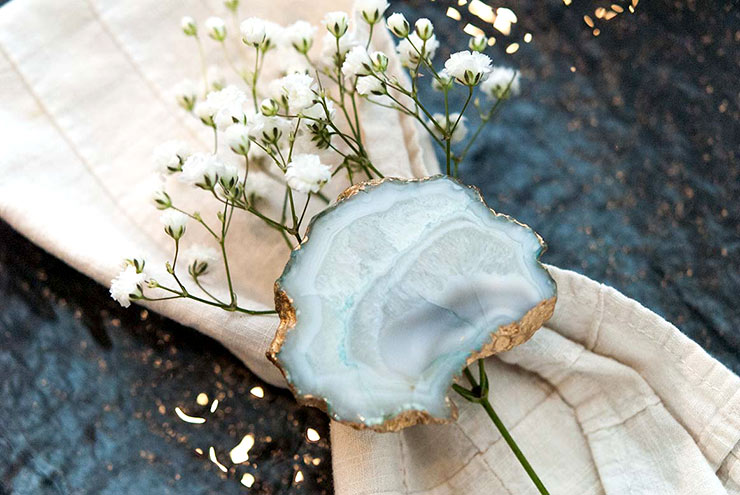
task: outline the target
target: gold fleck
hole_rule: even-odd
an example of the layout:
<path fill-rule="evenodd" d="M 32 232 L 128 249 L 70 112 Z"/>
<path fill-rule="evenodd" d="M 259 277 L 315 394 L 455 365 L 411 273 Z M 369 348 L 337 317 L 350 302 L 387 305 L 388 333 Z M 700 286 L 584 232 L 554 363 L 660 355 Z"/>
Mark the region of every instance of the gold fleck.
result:
<path fill-rule="evenodd" d="M 295 475 L 294 480 L 295 483 L 299 483 L 303 481 L 304 480 L 304 476 L 301 470 L 298 470 Z"/>
<path fill-rule="evenodd" d="M 572 73 L 576 72 L 576 68 L 575 66 L 571 66 L 570 69 L 570 70 Z"/>
<path fill-rule="evenodd" d="M 523 40 L 525 43 L 529 43 L 531 42 L 533 37 L 531 33 L 526 33 L 523 38 Z"/>
<path fill-rule="evenodd" d="M 595 36 L 599 36 L 600 32 L 600 29 L 596 28 L 593 31 L 593 35 Z"/>
<path fill-rule="evenodd" d="M 478 17 L 482 20 L 489 23 L 493 23 L 496 19 L 496 15 L 495 15 L 492 7 L 483 2 L 479 0 L 472 0 L 468 6 L 468 10 L 474 15 Z"/>
<path fill-rule="evenodd" d="M 254 435 L 250 433 L 244 436 L 242 440 L 228 453 L 233 464 L 240 464 L 246 462 L 249 458 L 249 450 L 253 447 L 255 442 Z"/>
<path fill-rule="evenodd" d="M 209 446 L 209 457 L 210 461 L 214 463 L 222 472 L 226 473 L 229 470 L 223 464 L 219 462 L 216 456 L 215 449 L 212 445 L 210 448 Z"/>
<path fill-rule="evenodd" d="M 586 15 L 585 14 L 583 18 L 585 23 L 591 28 L 595 27 L 594 26 L 594 23 L 590 16 Z"/>
<path fill-rule="evenodd" d="M 602 7 L 600 7 L 596 9 L 594 13 L 597 18 L 603 18 L 606 13 L 606 9 Z"/>
<path fill-rule="evenodd" d="M 488 45 L 490 46 L 494 46 L 496 42 L 496 39 L 494 37 L 490 37 L 488 40 Z"/>
<path fill-rule="evenodd" d="M 613 4 L 612 3 L 611 8 L 614 12 L 620 13 L 624 12 L 624 8 L 617 4 Z"/>
<path fill-rule="evenodd" d="M 460 12 L 456 9 L 452 7 L 448 7 L 446 14 L 449 17 L 456 20 L 460 20 L 461 16 Z"/>
<path fill-rule="evenodd" d="M 264 396 L 264 392 L 263 388 L 259 386 L 255 386 L 250 390 L 250 394 L 258 398 L 263 398 Z"/>
<path fill-rule="evenodd" d="M 254 485 L 255 479 L 253 475 L 249 473 L 244 473 L 241 479 L 241 484 L 249 488 L 250 488 Z"/>
<path fill-rule="evenodd" d="M 311 428 L 307 428 L 306 432 L 306 436 L 309 442 L 316 442 L 321 439 L 319 434 L 315 429 Z"/>
<path fill-rule="evenodd" d="M 200 448 L 196 448 L 195 451 L 198 455 L 203 455 L 203 450 Z"/>
<path fill-rule="evenodd" d="M 214 413 L 217 410 L 219 403 L 218 399 L 214 399 L 214 400 L 211 405 L 210 409 L 210 413 Z"/>
<path fill-rule="evenodd" d="M 201 406 L 204 406 L 208 404 L 209 400 L 208 395 L 204 393 L 199 393 L 196 399 L 196 403 Z"/>
<path fill-rule="evenodd" d="M 484 36 L 485 32 L 481 29 L 469 23 L 463 28 L 463 31 L 467 34 L 471 36 Z"/>
<path fill-rule="evenodd" d="M 467 0 L 458 0 L 458 6 L 463 6 L 467 4 Z"/>
<path fill-rule="evenodd" d="M 175 413 L 182 421 L 193 424 L 202 424 L 206 422 L 205 418 L 190 416 L 183 412 L 179 407 L 175 407 Z"/>
<path fill-rule="evenodd" d="M 493 27 L 505 35 L 509 35 L 511 31 L 511 25 L 518 22 L 517 17 L 513 11 L 505 7 L 501 7 L 496 10 L 496 14 L 495 19 L 493 23 Z"/>
<path fill-rule="evenodd" d="M 519 50 L 519 44 L 517 43 L 511 43 L 511 44 L 507 46 L 505 50 L 507 54 L 512 54 Z"/>
<path fill-rule="evenodd" d="M 563 0 L 563 3 L 567 6 L 569 6 L 570 5 L 572 0 Z"/>

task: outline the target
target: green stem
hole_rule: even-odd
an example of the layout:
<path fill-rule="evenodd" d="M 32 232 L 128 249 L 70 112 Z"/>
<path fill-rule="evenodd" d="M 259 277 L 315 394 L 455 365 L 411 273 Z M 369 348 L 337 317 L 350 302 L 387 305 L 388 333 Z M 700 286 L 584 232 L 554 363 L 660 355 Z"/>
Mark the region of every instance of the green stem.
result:
<path fill-rule="evenodd" d="M 182 298 L 187 298 L 212 306 L 253 315 L 261 315 L 276 314 L 276 310 L 254 310 L 238 307 L 230 308 L 229 306 L 210 301 L 188 293 L 183 293 L 167 287 L 157 284 L 155 287 L 177 295 L 171 299 Z M 143 300 L 151 301 L 164 300 L 164 298 L 149 298 L 144 295 Z"/>
<path fill-rule="evenodd" d="M 520 463 L 527 473 L 534 484 L 542 495 L 549 495 L 548 491 L 526 458 L 496 413 L 489 401 L 486 399 L 480 402 L 490 418 L 497 428 Z"/>
<path fill-rule="evenodd" d="M 206 289 L 203 286 L 197 277 L 193 277 L 194 281 L 199 288 L 207 295 L 216 302 L 225 305 L 223 306 L 227 305 L 213 295 Z"/>
<path fill-rule="evenodd" d="M 477 382 L 469 368 L 466 367 L 463 371 L 465 376 L 471 385 L 471 389 L 467 389 L 457 384 L 453 384 L 453 389 L 466 400 L 475 403 L 479 403 L 484 409 L 532 481 L 541 495 L 549 495 L 548 491 L 522 452 L 493 408 L 488 398 L 488 378 L 485 370 L 483 358 L 478 360 L 479 372 L 479 381 Z"/>
<path fill-rule="evenodd" d="M 222 233 L 219 242 L 221 248 L 223 259 L 225 272 L 226 272 L 228 287 L 230 298 L 230 308 L 236 308 L 236 296 L 234 292 L 227 256 L 225 245 L 225 241 L 228 229 L 227 228 L 227 217 L 229 204 L 227 202 L 224 209 L 222 221 Z"/>
<path fill-rule="evenodd" d="M 251 93 L 252 91 L 253 104 L 255 112 L 258 113 L 259 111 L 259 107 L 257 99 L 257 83 L 259 72 L 259 64 L 260 54 L 261 50 L 257 47 L 255 49 L 255 63 L 254 72 L 252 76 Z"/>

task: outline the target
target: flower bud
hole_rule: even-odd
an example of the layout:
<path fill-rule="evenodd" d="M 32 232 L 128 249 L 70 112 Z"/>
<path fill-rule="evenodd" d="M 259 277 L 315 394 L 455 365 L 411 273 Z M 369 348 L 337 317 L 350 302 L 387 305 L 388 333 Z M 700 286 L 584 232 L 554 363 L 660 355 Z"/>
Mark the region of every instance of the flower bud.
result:
<path fill-rule="evenodd" d="M 280 106 L 276 100 L 272 98 L 265 98 L 261 103 L 260 107 L 260 111 L 263 115 L 268 116 L 275 116 L 279 112 Z"/>
<path fill-rule="evenodd" d="M 173 209 L 168 209 L 161 215 L 161 221 L 164 225 L 165 232 L 175 240 L 179 240 L 184 235 L 188 218 L 184 213 Z"/>
<path fill-rule="evenodd" d="M 372 76 L 362 76 L 364 77 L 359 77 L 356 85 L 356 89 L 359 94 L 364 96 L 375 95 L 383 95 L 387 94 L 387 89 L 384 82 Z"/>
<path fill-rule="evenodd" d="M 438 77 L 435 77 L 432 81 L 432 88 L 438 91 L 442 91 L 447 90 L 451 88 L 453 84 L 453 78 L 444 70 L 438 71 Z"/>
<path fill-rule="evenodd" d="M 146 261 L 142 256 L 132 256 L 124 260 L 124 268 L 129 265 L 135 268 L 137 274 L 141 274 L 144 269 Z"/>
<path fill-rule="evenodd" d="M 164 191 L 160 190 L 160 191 L 155 192 L 153 196 L 153 200 L 157 208 L 161 210 L 166 210 L 172 206 L 172 202 L 170 196 Z"/>
<path fill-rule="evenodd" d="M 487 37 L 483 35 L 478 35 L 480 36 L 475 36 L 470 38 L 468 44 L 469 50 L 477 52 L 482 52 L 486 47 L 488 42 Z"/>
<path fill-rule="evenodd" d="M 239 6 L 239 0 L 224 0 L 224 6 L 232 12 L 235 14 Z"/>
<path fill-rule="evenodd" d="M 355 3 L 355 10 L 359 12 L 363 20 L 371 26 L 374 25 L 380 21 L 389 4 L 386 0 L 357 0 Z"/>
<path fill-rule="evenodd" d="M 331 34 L 337 38 L 341 38 L 347 31 L 349 21 L 347 13 L 339 11 L 337 12 L 330 12 L 325 15 L 323 22 L 326 28 Z"/>
<path fill-rule="evenodd" d="M 254 16 L 243 21 L 240 25 L 240 30 L 242 37 L 242 41 L 249 46 L 259 47 L 266 41 L 266 28 L 265 21 Z"/>
<path fill-rule="evenodd" d="M 181 18 L 180 24 L 183 31 L 185 35 L 190 36 L 197 36 L 197 26 L 194 19 L 189 16 L 185 16 Z"/>
<path fill-rule="evenodd" d="M 210 17 L 205 21 L 205 25 L 208 36 L 217 41 L 222 42 L 226 37 L 226 27 L 225 23 L 222 18 L 216 17 Z"/>
<path fill-rule="evenodd" d="M 247 126 L 240 123 L 236 123 L 227 128 L 224 133 L 225 141 L 233 152 L 240 155 L 247 155 L 250 147 L 249 130 Z"/>
<path fill-rule="evenodd" d="M 400 38 L 406 38 L 409 34 L 410 30 L 410 26 L 403 14 L 399 13 L 394 13 L 387 19 L 386 24 L 389 30 L 395 35 Z"/>
<path fill-rule="evenodd" d="M 385 72 L 388 66 L 389 59 L 383 52 L 377 51 L 372 53 L 370 57 L 372 64 L 373 68 L 376 72 L 383 73 Z"/>
<path fill-rule="evenodd" d="M 239 182 L 238 172 L 236 168 L 232 165 L 225 165 L 218 175 L 218 179 L 221 186 L 225 192 L 232 192 Z"/>
<path fill-rule="evenodd" d="M 426 18 L 421 18 L 416 21 L 415 26 L 415 30 L 420 39 L 425 40 L 429 40 L 432 36 L 434 32 L 433 26 L 430 20 Z"/>
<path fill-rule="evenodd" d="M 187 111 L 192 111 L 197 101 L 198 89 L 196 83 L 189 79 L 184 79 L 174 86 L 172 91 L 178 104 Z"/>
<path fill-rule="evenodd" d="M 286 29 L 287 37 L 293 47 L 301 54 L 307 54 L 312 46 L 314 41 L 313 37 L 316 30 L 317 29 L 306 21 L 298 20 Z"/>

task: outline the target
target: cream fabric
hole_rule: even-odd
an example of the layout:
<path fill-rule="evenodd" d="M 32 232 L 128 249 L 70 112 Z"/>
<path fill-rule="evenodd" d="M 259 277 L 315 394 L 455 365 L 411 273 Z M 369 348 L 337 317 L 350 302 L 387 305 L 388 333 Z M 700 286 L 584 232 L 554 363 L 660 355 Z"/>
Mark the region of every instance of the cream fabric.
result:
<path fill-rule="evenodd" d="M 212 138 L 200 124 L 184 117 L 167 92 L 179 80 L 199 73 L 194 45 L 179 32 L 178 17 L 188 13 L 202 21 L 209 13 L 222 12 L 221 1 L 13 0 L 0 10 L 0 216 L 30 239 L 104 285 L 117 273 L 122 256 L 146 252 L 155 279 L 169 279 L 160 267 L 172 250 L 148 198 L 151 192 L 151 149 L 165 139 L 182 138 L 207 151 Z M 574 273 L 551 268 L 560 286 L 560 299 L 550 328 L 541 330 L 530 343 L 488 362 L 494 405 L 554 494 L 740 494 L 739 425 L 740 380 L 668 323 L 618 293 Z M 338 494 L 473 493 L 534 493 L 526 476 L 480 410 L 461 401 L 460 422 L 449 426 L 418 427 L 396 434 L 361 433 L 336 424 L 331 427 L 336 490 Z M 151 308 L 218 339 L 267 382 L 283 385 L 282 377 L 263 357 L 277 324 L 275 317 L 248 317 L 185 302 L 154 304 Z M 278 276 L 289 253 L 277 234 L 250 218 L 238 219 L 230 243 L 240 305 L 252 307 L 270 307 L 272 281 Z M 428 145 L 411 121 L 376 107 L 363 108 L 366 138 L 375 161 L 387 175 L 424 176 L 437 170 Z M 302 17 L 317 24 L 324 11 L 350 8 L 346 0 L 274 1 L 249 3 L 250 15 L 264 16 L 285 24 Z M 214 218 L 202 196 L 170 183 L 174 198 Z M 205 40 L 209 58 L 219 60 L 222 55 L 215 44 Z M 186 239 L 205 239 L 191 223 Z M 378 47 L 390 51 L 390 38 L 378 36 Z M 214 274 L 212 288 L 223 287 L 223 280 Z M 328 192 L 335 195 L 343 186 L 337 183 Z"/>

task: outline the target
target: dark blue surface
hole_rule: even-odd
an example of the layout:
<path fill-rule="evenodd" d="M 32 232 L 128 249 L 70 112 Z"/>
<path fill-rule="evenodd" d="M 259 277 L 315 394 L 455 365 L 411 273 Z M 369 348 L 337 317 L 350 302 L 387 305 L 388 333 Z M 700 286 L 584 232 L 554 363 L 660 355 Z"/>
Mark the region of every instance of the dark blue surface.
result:
<path fill-rule="evenodd" d="M 480 185 L 490 205 L 535 227 L 550 244 L 543 260 L 610 284 L 664 316 L 730 368 L 739 371 L 740 317 L 734 298 L 740 291 L 740 224 L 738 164 L 740 130 L 737 85 L 740 63 L 740 18 L 733 2 L 641 1 L 634 15 L 626 12 L 607 22 L 596 20 L 601 33 L 595 38 L 582 18 L 601 4 L 579 1 L 566 8 L 561 1 L 530 1 L 507 4 L 519 16 L 511 37 L 500 36 L 491 53 L 496 63 L 518 66 L 524 74 L 524 95 L 510 103 L 473 149 L 462 171 L 465 182 Z M 289 393 L 263 385 L 223 348 L 197 333 L 158 316 L 115 306 L 103 288 L 31 245 L 6 225 L 0 225 L 0 442 L 0 494 L 157 494 L 246 493 L 239 481 L 246 471 L 257 479 L 250 493 L 331 493 L 327 419 L 316 410 L 297 407 Z M 416 1 L 393 5 L 411 17 L 426 16 L 434 19 L 440 38 L 458 49 L 466 42 L 459 28 L 468 21 L 485 26 L 462 7 L 460 24 L 443 16 L 450 3 Z M 256 435 L 249 462 L 223 473 L 207 458 L 208 447 L 214 445 L 218 459 L 228 465 L 228 452 L 247 432 Z M 208 419 L 205 425 L 184 424 L 174 413 L 175 406 Z M 222 402 L 214 415 L 195 401 L 201 391 Z M 311 444 L 304 437 L 307 426 L 315 428 L 323 439 Z M 511 57 L 502 51 L 510 41 L 519 41 L 521 49 Z M 265 388 L 265 399 L 257 399 L 248 392 L 256 384 Z M 525 31 L 534 34 L 531 44 L 520 41 Z M 294 483 L 296 468 L 306 480 Z"/>

